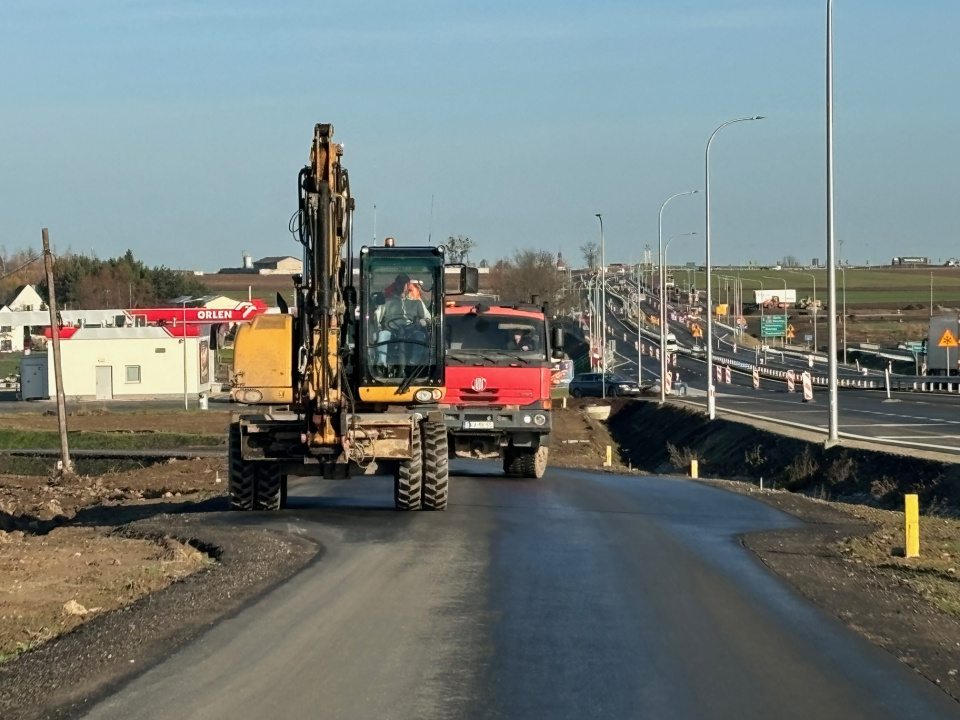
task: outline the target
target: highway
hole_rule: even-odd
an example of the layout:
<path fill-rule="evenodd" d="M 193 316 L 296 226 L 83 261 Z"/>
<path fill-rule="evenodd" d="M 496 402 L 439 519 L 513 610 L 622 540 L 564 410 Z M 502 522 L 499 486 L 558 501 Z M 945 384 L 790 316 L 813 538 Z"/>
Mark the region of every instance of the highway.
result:
<path fill-rule="evenodd" d="M 953 453 L 960 452 L 960 396 L 919 393 L 896 393 L 890 403 L 883 391 L 841 387 L 839 394 L 839 423 L 841 432 L 890 444 L 905 443 Z M 781 370 L 793 369 L 798 376 L 796 391 L 790 394 L 784 382 L 762 377 L 759 389 L 754 389 L 751 376 L 743 372 L 731 372 L 731 384 L 715 383 L 717 408 L 721 414 L 725 409 L 748 413 L 778 421 L 797 423 L 826 431 L 828 423 L 827 388 L 815 385 L 813 404 L 803 401 L 798 375 L 809 368 L 804 358 L 787 355 L 779 362 L 777 352 L 770 352 L 764 367 Z M 609 338 L 617 340 L 621 364 L 615 369 L 618 373 L 634 379 L 637 375 L 635 326 L 626 322 L 621 304 L 612 298 L 607 318 Z M 690 389 L 683 399 L 706 407 L 706 361 L 680 353 L 678 357 L 678 366 L 672 369 Z M 721 328 L 715 332 L 724 340 L 715 355 L 755 363 L 755 351 L 739 348 L 735 356 L 727 342 L 726 332 Z M 656 357 L 643 357 L 643 383 L 659 382 L 660 364 Z M 854 368 L 841 367 L 838 376 L 848 380 L 883 380 L 875 371 L 866 378 Z M 686 327 L 678 323 L 669 323 L 681 346 L 690 347 L 694 341 Z M 826 362 L 816 362 L 812 373 L 826 376 Z M 658 347 L 657 341 L 645 339 L 643 344 Z"/>
<path fill-rule="evenodd" d="M 455 465 L 451 506 L 445 513 L 394 513 L 387 480 L 377 478 L 292 484 L 289 509 L 276 514 L 223 514 L 217 522 L 255 525 L 314 538 L 324 547 L 320 560 L 90 708 L 88 720 L 260 720 L 266 718 L 369 718 L 402 720 L 445 718 L 581 720 L 591 718 L 842 720 L 957 717 L 958 704 L 907 666 L 808 603 L 764 567 L 736 538 L 742 532 L 797 527 L 800 522 L 750 498 L 679 479 L 622 477 L 551 468 L 543 481 L 505 480 L 494 463 L 461 460 Z"/>

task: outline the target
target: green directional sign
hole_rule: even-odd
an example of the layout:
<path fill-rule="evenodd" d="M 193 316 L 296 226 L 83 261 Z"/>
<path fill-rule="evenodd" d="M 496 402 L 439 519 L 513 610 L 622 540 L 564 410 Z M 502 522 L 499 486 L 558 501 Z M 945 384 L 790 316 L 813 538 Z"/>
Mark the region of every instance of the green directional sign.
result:
<path fill-rule="evenodd" d="M 761 318 L 761 337 L 785 337 L 787 333 L 787 318 L 783 315 L 769 315 Z"/>

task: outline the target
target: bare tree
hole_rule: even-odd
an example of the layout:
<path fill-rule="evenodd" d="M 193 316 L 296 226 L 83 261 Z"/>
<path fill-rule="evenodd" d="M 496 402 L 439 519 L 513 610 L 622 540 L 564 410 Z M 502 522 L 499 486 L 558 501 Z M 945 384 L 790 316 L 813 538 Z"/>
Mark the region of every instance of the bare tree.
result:
<path fill-rule="evenodd" d="M 448 262 L 455 263 L 465 263 L 469 260 L 469 255 L 476 245 L 476 243 L 466 236 L 454 236 L 450 235 L 446 243 L 446 253 Z"/>
<path fill-rule="evenodd" d="M 490 282 L 494 292 L 500 296 L 501 300 L 528 302 L 535 296 L 542 302 L 549 302 L 553 313 L 564 313 L 573 306 L 575 299 L 567 273 L 557 269 L 556 256 L 548 251 L 531 249 L 516 250 L 512 257 L 498 260 L 490 269 Z"/>
<path fill-rule="evenodd" d="M 787 255 L 782 259 L 781 263 L 783 267 L 799 267 L 800 263 L 798 259 L 792 255 Z"/>
<path fill-rule="evenodd" d="M 600 257 L 600 245 L 593 240 L 582 245 L 580 248 L 584 261 L 588 269 L 593 270 L 597 268 Z"/>

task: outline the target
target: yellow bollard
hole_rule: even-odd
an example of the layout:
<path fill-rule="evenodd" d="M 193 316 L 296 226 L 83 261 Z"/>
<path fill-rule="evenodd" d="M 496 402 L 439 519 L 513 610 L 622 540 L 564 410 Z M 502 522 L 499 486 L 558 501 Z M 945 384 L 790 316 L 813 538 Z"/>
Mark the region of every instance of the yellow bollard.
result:
<path fill-rule="evenodd" d="M 905 557 L 911 558 L 920 556 L 919 542 L 920 542 L 918 502 L 918 496 L 915 494 L 907 494 L 905 497 Z"/>
<path fill-rule="evenodd" d="M 690 461 L 690 477 L 694 479 L 698 479 L 698 460 L 695 459 Z"/>
<path fill-rule="evenodd" d="M 612 450 L 611 446 L 607 445 L 606 448 L 606 456 L 604 464 L 605 467 L 612 467 Z"/>

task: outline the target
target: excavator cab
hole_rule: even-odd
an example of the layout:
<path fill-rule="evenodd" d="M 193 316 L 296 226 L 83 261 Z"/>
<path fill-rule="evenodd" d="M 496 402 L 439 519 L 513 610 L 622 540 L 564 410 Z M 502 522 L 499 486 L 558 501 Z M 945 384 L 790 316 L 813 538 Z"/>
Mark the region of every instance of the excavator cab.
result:
<path fill-rule="evenodd" d="M 441 249 L 434 247 L 363 247 L 360 252 L 359 326 L 356 335 L 359 347 L 356 381 L 360 401 L 390 404 L 435 403 L 441 398 L 444 376 L 443 349 L 443 295 L 444 257 Z"/>

